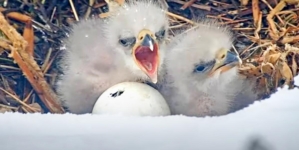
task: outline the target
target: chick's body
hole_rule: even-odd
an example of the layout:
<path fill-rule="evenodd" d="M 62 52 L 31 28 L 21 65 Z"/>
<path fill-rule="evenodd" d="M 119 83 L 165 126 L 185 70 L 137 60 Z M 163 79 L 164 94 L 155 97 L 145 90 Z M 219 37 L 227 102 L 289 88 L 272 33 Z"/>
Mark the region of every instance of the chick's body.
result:
<path fill-rule="evenodd" d="M 126 81 L 151 81 L 151 78 L 146 74 L 149 72 L 143 70 L 134 53 L 138 51 L 132 48 L 140 45 L 135 46 L 139 39 L 140 31 L 146 30 L 146 34 L 142 33 L 140 34 L 147 36 L 147 41 L 139 42 L 141 46 L 147 42 L 156 42 L 159 48 L 157 53 L 159 60 L 163 60 L 163 41 L 165 37 L 163 32 L 167 27 L 167 19 L 160 6 L 147 1 L 135 3 L 131 2 L 127 3 L 112 14 L 107 20 L 99 19 L 91 19 L 79 22 L 73 26 L 72 31 L 69 36 L 65 41 L 66 46 L 66 50 L 61 63 L 64 74 L 57 83 L 57 90 L 63 103 L 68 109 L 72 113 L 80 114 L 85 113 L 90 113 L 98 97 L 108 88 L 118 83 Z M 159 69 L 163 61 L 157 64 Z M 157 34 L 162 32 L 164 35 Z"/>
<path fill-rule="evenodd" d="M 168 103 L 171 110 L 172 114 L 181 114 L 191 116 L 215 116 L 224 115 L 242 108 L 248 105 L 254 101 L 257 98 L 252 89 L 252 84 L 248 81 L 242 79 L 238 73 L 238 59 L 229 51 L 233 42 L 230 32 L 225 28 L 217 26 L 214 21 L 208 21 L 204 22 L 200 22 L 198 27 L 189 30 L 175 37 L 168 48 L 169 53 L 165 61 L 165 68 L 163 75 L 165 80 L 159 83 L 159 89 L 162 94 Z M 224 66 L 229 67 L 229 69 L 225 70 Z"/>

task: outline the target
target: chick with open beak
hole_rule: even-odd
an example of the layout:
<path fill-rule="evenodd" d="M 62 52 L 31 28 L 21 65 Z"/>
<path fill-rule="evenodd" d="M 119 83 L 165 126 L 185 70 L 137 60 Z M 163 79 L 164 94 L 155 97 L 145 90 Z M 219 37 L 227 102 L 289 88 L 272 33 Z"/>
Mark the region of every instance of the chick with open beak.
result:
<path fill-rule="evenodd" d="M 155 36 L 151 31 L 147 29 L 142 29 L 144 30 L 141 30 L 137 37 L 136 43 L 134 45 L 132 49 L 132 52 L 133 58 L 138 67 L 150 78 L 153 83 L 157 83 L 158 69 L 159 63 L 159 46 Z"/>
<path fill-rule="evenodd" d="M 214 65 L 209 74 L 211 76 L 218 72 L 221 74 L 231 69 L 240 65 L 240 63 L 239 59 L 235 54 L 231 52 L 226 50 L 227 49 L 220 49 L 216 54 L 215 61 Z"/>
<path fill-rule="evenodd" d="M 167 33 L 169 24 L 168 17 L 165 13 L 167 9 L 157 1 L 137 1 L 129 0 L 115 10 L 110 13 L 106 19 L 92 18 L 86 20 L 82 20 L 73 26 L 69 36 L 65 41 L 65 45 L 67 50 L 63 58 L 62 66 L 64 74 L 57 85 L 57 89 L 61 100 L 71 113 L 82 114 L 91 112 L 96 101 L 102 93 L 112 86 L 124 82 L 141 82 L 148 83 L 152 82 L 157 83 L 157 78 L 158 70 L 163 63 L 164 49 L 165 41 L 168 37 Z"/>

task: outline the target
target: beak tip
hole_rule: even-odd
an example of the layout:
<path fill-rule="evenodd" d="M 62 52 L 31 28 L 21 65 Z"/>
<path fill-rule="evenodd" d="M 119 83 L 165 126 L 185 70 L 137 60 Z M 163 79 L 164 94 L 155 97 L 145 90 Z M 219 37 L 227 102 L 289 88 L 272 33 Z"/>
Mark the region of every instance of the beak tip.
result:
<path fill-rule="evenodd" d="M 238 62 L 239 64 L 240 61 L 238 57 L 234 54 L 232 52 L 228 52 L 227 55 L 225 62 L 226 63 L 231 63 Z"/>
<path fill-rule="evenodd" d="M 155 75 L 154 77 L 150 77 L 152 82 L 152 83 L 156 84 L 158 81 L 157 77 Z"/>

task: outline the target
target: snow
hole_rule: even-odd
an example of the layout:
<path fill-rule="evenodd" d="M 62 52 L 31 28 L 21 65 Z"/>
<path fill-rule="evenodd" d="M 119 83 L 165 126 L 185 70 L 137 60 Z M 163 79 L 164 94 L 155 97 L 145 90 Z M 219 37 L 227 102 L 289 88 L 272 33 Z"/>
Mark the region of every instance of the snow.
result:
<path fill-rule="evenodd" d="M 299 145 L 298 141 L 299 137 L 299 89 L 289 90 L 285 87 L 265 101 L 257 102 L 246 108 L 237 112 L 221 117 L 211 117 L 201 118 L 181 116 L 153 117 L 132 117 L 101 115 L 80 115 L 66 114 L 62 115 L 46 114 L 28 114 L 8 113 L 0 115 L 0 149 L 3 150 L 142 150 L 246 150 L 298 150 Z M 296 80 L 298 86 L 299 80 L 299 76 Z"/>

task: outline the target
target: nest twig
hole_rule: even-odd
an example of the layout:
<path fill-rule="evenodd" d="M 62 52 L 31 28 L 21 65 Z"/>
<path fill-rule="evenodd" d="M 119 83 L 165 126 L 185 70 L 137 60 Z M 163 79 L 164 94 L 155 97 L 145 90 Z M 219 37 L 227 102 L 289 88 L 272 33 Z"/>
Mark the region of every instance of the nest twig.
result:
<path fill-rule="evenodd" d="M 44 78 L 44 76 L 41 70 L 31 55 L 27 52 L 25 50 L 27 47 L 27 43 L 23 38 L 6 20 L 2 13 L 0 13 L 0 29 L 6 36 L 11 42 L 12 44 L 10 45 L 6 43 L 3 48 L 6 48 L 10 50 L 10 54 L 9 57 L 13 58 L 23 72 L 23 73 L 31 84 L 35 91 L 36 91 L 43 102 L 51 112 L 59 113 L 63 113 L 64 111 L 60 105 L 60 104 L 57 99 L 55 93 L 53 92 Z M 18 101 L 23 105 L 28 107 L 26 108 L 30 108 L 30 107 L 26 105 L 26 104 L 19 100 Z M 5 92 L 8 94 L 7 91 L 3 90 Z"/>

